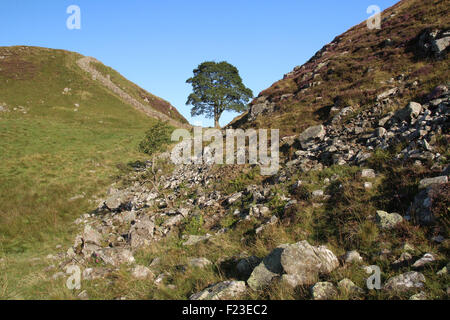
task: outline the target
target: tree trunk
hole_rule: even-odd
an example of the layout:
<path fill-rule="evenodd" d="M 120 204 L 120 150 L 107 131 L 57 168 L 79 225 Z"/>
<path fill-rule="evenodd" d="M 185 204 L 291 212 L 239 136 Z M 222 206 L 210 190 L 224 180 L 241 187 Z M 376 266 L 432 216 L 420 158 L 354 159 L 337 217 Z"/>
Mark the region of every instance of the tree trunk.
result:
<path fill-rule="evenodd" d="M 215 127 L 216 129 L 220 129 L 221 128 L 219 122 L 219 117 L 217 116 L 215 116 Z"/>
<path fill-rule="evenodd" d="M 215 128 L 217 129 L 221 129 L 219 121 L 220 120 L 221 112 L 220 113 L 219 108 L 217 105 L 215 108 L 214 116 L 215 124 Z"/>

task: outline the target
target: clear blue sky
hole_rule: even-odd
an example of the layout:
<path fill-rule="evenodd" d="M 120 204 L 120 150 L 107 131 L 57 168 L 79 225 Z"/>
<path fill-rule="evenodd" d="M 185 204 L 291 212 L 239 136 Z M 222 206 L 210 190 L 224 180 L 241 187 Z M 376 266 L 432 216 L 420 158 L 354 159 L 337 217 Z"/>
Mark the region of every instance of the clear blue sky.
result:
<path fill-rule="evenodd" d="M 383 10 L 395 4 L 398 0 L 258 0 L 129 0 L 125 1 L 87 0 L 0 0 L 0 46 L 21 45 L 39 46 L 70 50 L 99 59 L 145 89 L 169 101 L 192 123 L 200 122 L 203 126 L 214 125 L 212 120 L 199 117 L 191 118 L 190 107 L 185 105 L 191 87 L 184 82 L 192 75 L 192 70 L 200 63 L 207 60 L 228 61 L 237 67 L 245 83 L 256 95 L 295 67 L 304 63 L 317 51 L 335 37 L 369 17 L 366 10 L 369 5 L 377 5 Z M 74 4 L 81 8 L 81 30 L 66 29 L 67 7 Z M 220 119 L 223 126 L 237 114 L 227 113 Z"/>

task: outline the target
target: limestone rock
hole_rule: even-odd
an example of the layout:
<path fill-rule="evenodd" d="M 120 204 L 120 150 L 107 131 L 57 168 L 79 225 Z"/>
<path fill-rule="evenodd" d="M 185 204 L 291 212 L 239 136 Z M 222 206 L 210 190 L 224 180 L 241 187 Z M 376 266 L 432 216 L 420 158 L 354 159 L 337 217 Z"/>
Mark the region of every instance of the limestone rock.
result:
<path fill-rule="evenodd" d="M 223 300 L 236 298 L 245 293 L 246 291 L 246 287 L 245 282 L 241 281 L 226 281 L 219 283 L 215 284 L 208 287 L 202 291 L 195 294 L 191 295 L 190 300 Z"/>
<path fill-rule="evenodd" d="M 132 273 L 131 273 L 134 278 L 144 280 L 142 279 L 153 278 L 155 277 L 151 270 L 150 269 L 146 267 L 141 265 L 138 265 L 133 268 Z"/>
<path fill-rule="evenodd" d="M 212 262 L 207 259 L 202 257 L 203 258 L 189 258 L 188 261 L 188 265 L 192 267 L 200 268 L 204 268 L 212 264 Z"/>
<path fill-rule="evenodd" d="M 376 216 L 376 220 L 379 225 L 382 229 L 391 229 L 397 225 L 399 223 L 403 221 L 403 217 L 400 215 L 396 213 L 389 213 L 379 210 L 381 211 L 377 211 Z"/>
<path fill-rule="evenodd" d="M 273 278 L 281 275 L 283 268 L 281 264 L 281 256 L 284 249 L 288 245 L 281 245 L 273 250 L 269 255 L 265 257 L 261 263 L 254 269 L 247 281 L 248 285 L 254 290 L 258 290 L 263 288 L 268 285 Z"/>
<path fill-rule="evenodd" d="M 425 278 L 423 274 L 418 272 L 408 272 L 403 274 L 390 278 L 386 283 L 383 288 L 384 290 L 391 291 L 396 291 L 400 292 L 407 291 L 412 289 L 421 288 L 424 286 Z"/>
<path fill-rule="evenodd" d="M 338 293 L 335 287 L 332 283 L 328 282 L 319 282 L 314 285 L 311 289 L 311 294 L 313 299 L 316 300 L 331 300 L 332 298 L 336 297 Z"/>
<path fill-rule="evenodd" d="M 325 137 L 326 131 L 324 126 L 322 125 L 317 125 L 319 126 L 314 126 L 307 129 L 302 133 L 297 138 L 300 143 L 302 147 L 302 148 L 307 149 L 309 145 L 315 141 L 321 141 Z"/>
<path fill-rule="evenodd" d="M 294 275 L 296 276 L 287 278 L 291 280 L 295 278 L 298 280 L 297 285 L 313 284 L 319 274 L 328 274 L 330 273 L 339 266 L 339 262 L 336 256 L 328 249 L 324 246 L 313 247 L 306 241 L 302 241 L 295 244 L 286 246 L 281 255 L 281 264 L 285 272 L 289 275 Z"/>

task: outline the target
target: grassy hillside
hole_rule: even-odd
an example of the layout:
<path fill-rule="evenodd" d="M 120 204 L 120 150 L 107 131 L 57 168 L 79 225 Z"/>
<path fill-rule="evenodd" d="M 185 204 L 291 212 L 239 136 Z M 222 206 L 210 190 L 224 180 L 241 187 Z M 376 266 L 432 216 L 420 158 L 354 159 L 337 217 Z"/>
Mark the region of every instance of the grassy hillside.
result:
<path fill-rule="evenodd" d="M 138 152 L 137 146 L 148 127 L 156 121 L 135 110 L 94 80 L 77 66 L 76 61 L 81 55 L 66 51 L 29 47 L 2 47 L 0 52 L 0 258 L 7 256 L 10 262 L 23 261 L 21 265 L 11 266 L 18 274 L 9 276 L 20 278 L 29 257 L 40 254 L 69 237 L 74 219 L 94 206 L 89 200 L 119 175 L 130 168 L 129 162 L 144 159 Z"/>
<path fill-rule="evenodd" d="M 279 128 L 284 135 L 299 133 L 311 125 L 323 122 L 333 117 L 332 106 L 341 109 L 351 105 L 356 112 L 360 106 L 375 103 L 378 95 L 392 88 L 401 88 L 400 93 L 392 102 L 392 108 L 402 107 L 409 101 L 414 100 L 420 102 L 435 86 L 448 81 L 448 56 L 442 59 L 420 56 L 417 51 L 419 35 L 425 30 L 449 30 L 448 0 L 403 0 L 382 13 L 381 29 L 369 30 L 365 21 L 347 31 L 325 46 L 305 64 L 297 67 L 259 95 L 250 105 L 255 105 L 267 100 L 273 107 L 275 112 L 260 116 L 255 119 L 250 119 L 247 113 L 233 120 L 233 126 L 250 127 L 266 127 Z"/>

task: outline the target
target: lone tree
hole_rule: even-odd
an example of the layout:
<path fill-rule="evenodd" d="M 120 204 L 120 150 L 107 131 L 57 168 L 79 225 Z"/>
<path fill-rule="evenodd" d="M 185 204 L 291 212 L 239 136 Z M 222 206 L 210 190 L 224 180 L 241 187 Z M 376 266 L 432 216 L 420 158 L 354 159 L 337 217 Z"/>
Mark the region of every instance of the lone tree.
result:
<path fill-rule="evenodd" d="M 193 88 L 193 93 L 189 95 L 186 105 L 193 105 L 191 112 L 191 116 L 205 115 L 209 118 L 214 118 L 216 128 L 220 128 L 219 119 L 224 111 L 229 110 L 241 112 L 246 110 L 248 101 L 253 97 L 252 91 L 244 85 L 236 67 L 226 62 L 203 62 L 194 71 L 194 77 L 188 79 L 186 82 L 192 84 Z"/>

